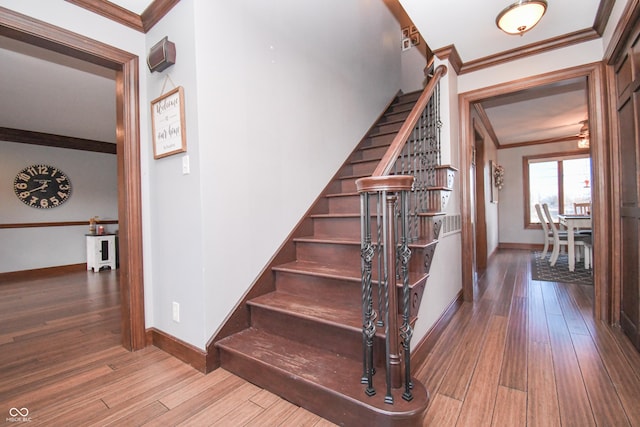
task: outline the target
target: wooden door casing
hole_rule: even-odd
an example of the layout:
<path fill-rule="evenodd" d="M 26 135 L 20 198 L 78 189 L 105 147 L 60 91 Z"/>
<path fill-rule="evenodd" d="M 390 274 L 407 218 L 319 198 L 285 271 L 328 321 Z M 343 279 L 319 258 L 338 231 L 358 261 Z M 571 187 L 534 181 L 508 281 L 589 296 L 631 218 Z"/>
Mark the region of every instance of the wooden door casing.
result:
<path fill-rule="evenodd" d="M 640 61 L 638 57 L 640 30 L 638 24 L 620 58 L 614 66 L 615 76 L 617 123 L 618 127 L 619 187 L 619 195 L 620 259 L 620 325 L 636 348 L 640 349 L 640 279 L 639 275 L 640 253 L 640 192 L 638 164 L 640 160 Z"/>

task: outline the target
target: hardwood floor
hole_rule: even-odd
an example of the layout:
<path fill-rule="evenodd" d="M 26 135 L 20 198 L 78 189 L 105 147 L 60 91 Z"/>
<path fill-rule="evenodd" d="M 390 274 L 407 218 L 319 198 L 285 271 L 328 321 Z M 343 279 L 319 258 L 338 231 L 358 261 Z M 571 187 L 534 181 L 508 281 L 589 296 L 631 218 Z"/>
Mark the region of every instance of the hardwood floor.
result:
<path fill-rule="evenodd" d="M 0 282 L 0 421 L 16 426 L 21 416 L 10 408 L 27 408 L 31 426 L 145 425 L 288 426 L 329 426 L 333 424 L 221 369 L 204 375 L 153 346 L 131 354 L 119 346 L 119 297 L 116 272 L 95 273 L 80 272 L 39 279 Z M 575 425 L 640 426 L 640 356 L 621 332 L 593 320 L 588 287 L 530 280 L 528 251 L 501 251 L 495 255 L 479 284 L 479 298 L 474 304 L 464 303 L 429 354 L 424 364 L 415 373 L 430 389 L 432 400 L 423 425 L 459 426 Z"/>

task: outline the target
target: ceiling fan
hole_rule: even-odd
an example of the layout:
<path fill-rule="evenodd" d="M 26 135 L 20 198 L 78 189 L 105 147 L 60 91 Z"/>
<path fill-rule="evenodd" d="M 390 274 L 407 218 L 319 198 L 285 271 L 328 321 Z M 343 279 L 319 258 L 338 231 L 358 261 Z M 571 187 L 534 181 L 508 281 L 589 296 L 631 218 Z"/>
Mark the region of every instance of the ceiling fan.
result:
<path fill-rule="evenodd" d="M 587 119 L 580 122 L 582 125 L 577 135 L 578 139 L 578 148 L 584 149 L 589 148 L 590 144 L 589 137 L 589 130 L 588 119 Z"/>

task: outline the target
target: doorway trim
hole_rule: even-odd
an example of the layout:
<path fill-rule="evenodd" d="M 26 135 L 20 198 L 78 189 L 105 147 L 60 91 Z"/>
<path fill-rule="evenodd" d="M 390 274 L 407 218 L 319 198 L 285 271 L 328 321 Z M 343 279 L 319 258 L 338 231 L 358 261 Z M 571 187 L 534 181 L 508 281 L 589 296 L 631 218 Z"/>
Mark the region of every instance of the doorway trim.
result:
<path fill-rule="evenodd" d="M 594 257 L 593 263 L 594 277 L 594 318 L 612 323 L 612 302 L 611 261 L 608 256 L 610 252 L 608 237 L 611 231 L 610 208 L 610 171 L 606 143 L 606 116 L 607 104 L 605 70 L 603 62 L 597 62 L 512 81 L 459 94 L 460 133 L 461 137 L 460 162 L 462 230 L 462 272 L 463 296 L 466 301 L 473 301 L 476 295 L 476 285 L 473 280 L 474 274 L 472 261 L 474 242 L 474 237 L 472 228 L 470 199 L 473 195 L 470 182 L 471 162 L 474 129 L 471 117 L 471 110 L 473 103 L 489 98 L 573 78 L 587 77 L 588 107 L 590 122 L 590 140 L 593 175 L 592 197 Z"/>
<path fill-rule="evenodd" d="M 139 58 L 133 54 L 5 8 L 0 7 L 0 35 L 15 39 L 72 57 L 103 66 L 116 71 L 116 135 L 118 175 L 118 208 L 120 261 L 119 276 L 120 280 L 121 328 L 122 345 L 129 350 L 137 350 L 146 347 L 144 312 L 141 197 L 139 122 Z"/>

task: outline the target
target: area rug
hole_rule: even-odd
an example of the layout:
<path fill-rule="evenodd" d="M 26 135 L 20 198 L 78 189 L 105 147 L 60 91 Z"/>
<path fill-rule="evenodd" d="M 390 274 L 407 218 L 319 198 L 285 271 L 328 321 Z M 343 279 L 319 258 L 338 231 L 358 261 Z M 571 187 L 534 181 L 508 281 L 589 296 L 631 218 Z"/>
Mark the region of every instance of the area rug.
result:
<path fill-rule="evenodd" d="M 565 252 L 560 254 L 555 266 L 551 267 L 549 262 L 550 254 L 548 252 L 545 258 L 540 258 L 541 252 L 533 252 L 531 256 L 531 272 L 533 280 L 554 282 L 571 283 L 582 285 L 593 285 L 593 281 L 592 270 L 585 270 L 583 261 L 576 262 L 575 271 L 570 273 L 568 266 L 568 256 Z"/>

